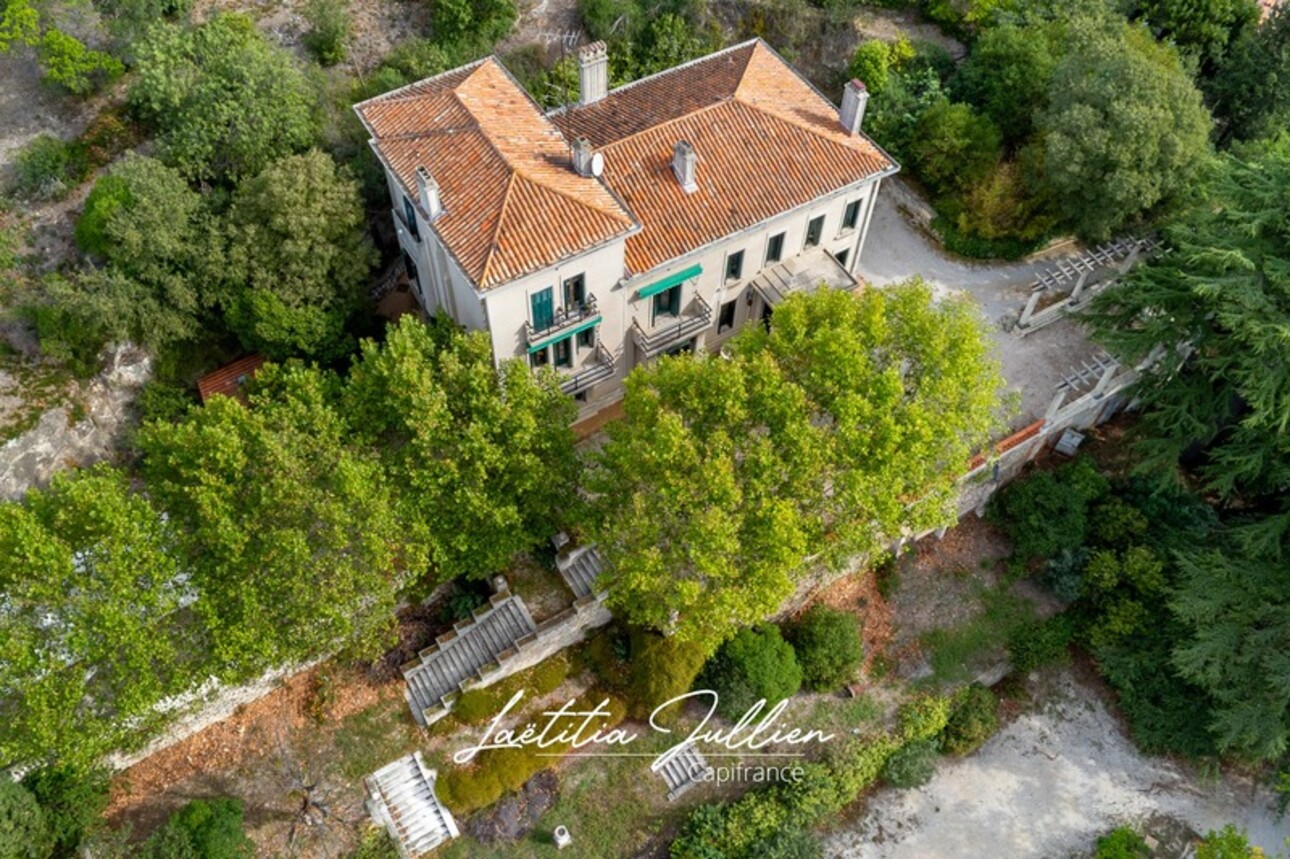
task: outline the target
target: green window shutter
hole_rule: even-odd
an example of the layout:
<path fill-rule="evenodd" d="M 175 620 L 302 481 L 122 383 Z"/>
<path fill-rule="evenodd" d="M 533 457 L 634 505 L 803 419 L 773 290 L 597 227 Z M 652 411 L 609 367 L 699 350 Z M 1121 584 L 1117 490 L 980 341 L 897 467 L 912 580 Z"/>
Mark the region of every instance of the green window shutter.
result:
<path fill-rule="evenodd" d="M 534 329 L 540 331 L 551 327 L 554 320 L 553 289 L 549 287 L 531 295 L 532 324 Z"/>
<path fill-rule="evenodd" d="M 636 291 L 636 298 L 647 298 L 662 292 L 701 274 L 702 270 L 701 265 L 694 265 L 647 286 L 641 288 Z"/>

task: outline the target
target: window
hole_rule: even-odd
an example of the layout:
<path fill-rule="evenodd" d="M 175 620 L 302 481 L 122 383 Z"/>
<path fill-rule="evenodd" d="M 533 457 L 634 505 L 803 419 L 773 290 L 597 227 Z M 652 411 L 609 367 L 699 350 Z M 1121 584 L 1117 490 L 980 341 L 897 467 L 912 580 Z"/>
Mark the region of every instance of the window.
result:
<path fill-rule="evenodd" d="M 420 239 L 419 233 L 419 229 L 414 206 L 411 200 L 406 195 L 403 198 L 405 221 L 405 225 L 414 239 Z"/>
<path fill-rule="evenodd" d="M 845 268 L 849 257 L 849 249 L 844 249 L 834 254 L 834 256 L 838 263 Z"/>
<path fill-rule="evenodd" d="M 861 201 L 857 200 L 848 203 L 844 211 L 842 222 L 842 226 L 844 230 L 854 229 L 857 225 L 859 216 Z"/>
<path fill-rule="evenodd" d="M 766 264 L 781 262 L 782 257 L 785 237 L 785 233 L 781 232 L 773 236 L 768 240 L 766 252 Z"/>
<path fill-rule="evenodd" d="M 572 311 L 582 306 L 585 302 L 585 274 L 578 274 L 563 281 L 563 305 L 566 311 Z"/>
<path fill-rule="evenodd" d="M 594 326 L 581 331 L 576 335 L 577 339 L 577 346 L 584 348 L 590 348 L 595 346 L 596 342 L 596 332 Z"/>
<path fill-rule="evenodd" d="M 548 287 L 532 294 L 530 299 L 531 303 L 531 320 L 533 328 L 538 331 L 544 330 L 551 327 L 554 321 L 553 294 L 552 288 Z"/>
<path fill-rule="evenodd" d="M 729 254 L 726 259 L 725 274 L 725 281 L 731 281 L 739 280 L 742 276 L 744 252 L 741 250 Z"/>
<path fill-rule="evenodd" d="M 734 327 L 737 300 L 731 300 L 722 304 L 719 315 L 718 324 L 718 333 L 724 332 Z"/>
<path fill-rule="evenodd" d="M 573 362 L 572 359 L 573 352 L 572 345 L 572 338 L 566 337 L 553 344 L 552 349 L 554 356 L 554 365 L 557 367 L 571 367 Z"/>
<path fill-rule="evenodd" d="M 410 282 L 420 294 L 421 288 L 417 268 L 411 256 L 404 250 L 402 257 L 405 269 Z"/>
<path fill-rule="evenodd" d="M 549 349 L 545 347 L 529 354 L 530 361 L 532 368 L 538 368 L 548 366 L 550 362 L 550 358 Z"/>
<path fill-rule="evenodd" d="M 805 247 L 815 247 L 819 245 L 822 237 L 825 217 L 822 215 L 814 218 L 809 221 L 806 233 L 805 243 Z"/>
<path fill-rule="evenodd" d="M 677 285 L 657 294 L 653 298 L 653 313 L 655 321 L 660 316 L 676 317 L 680 313 L 681 285 Z"/>

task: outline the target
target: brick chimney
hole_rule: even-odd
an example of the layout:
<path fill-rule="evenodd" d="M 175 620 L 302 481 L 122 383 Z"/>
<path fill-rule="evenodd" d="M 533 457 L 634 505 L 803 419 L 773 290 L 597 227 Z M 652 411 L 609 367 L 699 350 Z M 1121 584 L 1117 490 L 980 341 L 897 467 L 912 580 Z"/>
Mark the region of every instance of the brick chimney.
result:
<path fill-rule="evenodd" d="M 415 176 L 418 188 L 419 201 L 429 220 L 433 221 L 442 213 L 443 209 L 439 186 L 424 166 L 418 166 L 415 170 Z"/>
<path fill-rule="evenodd" d="M 688 141 L 680 141 L 675 146 L 672 162 L 672 166 L 678 181 L 685 192 L 690 193 L 697 191 L 697 155 L 693 146 Z"/>
<path fill-rule="evenodd" d="M 865 84 L 857 79 L 851 79 L 844 88 L 840 113 L 840 123 L 849 134 L 854 135 L 858 134 L 861 129 L 869 95 Z"/>
<path fill-rule="evenodd" d="M 597 41 L 581 48 L 578 53 L 578 58 L 580 93 L 579 104 L 585 106 L 600 101 L 608 94 L 608 66 L 607 47 L 604 41 Z"/>

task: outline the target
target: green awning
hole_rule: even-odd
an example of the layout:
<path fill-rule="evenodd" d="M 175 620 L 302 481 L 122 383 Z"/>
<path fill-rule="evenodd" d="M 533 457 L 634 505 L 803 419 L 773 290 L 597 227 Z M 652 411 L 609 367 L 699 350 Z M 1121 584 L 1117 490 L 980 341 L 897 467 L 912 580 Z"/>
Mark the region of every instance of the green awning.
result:
<path fill-rule="evenodd" d="M 702 271 L 701 265 L 697 264 L 667 277 L 648 286 L 637 289 L 636 298 L 647 298 L 662 292 L 685 281 L 698 276 Z"/>
<path fill-rule="evenodd" d="M 528 348 L 528 353 L 531 354 L 546 348 L 552 344 L 558 341 L 574 335 L 592 327 L 602 322 L 602 315 L 597 315 L 573 328 L 546 339 Z"/>

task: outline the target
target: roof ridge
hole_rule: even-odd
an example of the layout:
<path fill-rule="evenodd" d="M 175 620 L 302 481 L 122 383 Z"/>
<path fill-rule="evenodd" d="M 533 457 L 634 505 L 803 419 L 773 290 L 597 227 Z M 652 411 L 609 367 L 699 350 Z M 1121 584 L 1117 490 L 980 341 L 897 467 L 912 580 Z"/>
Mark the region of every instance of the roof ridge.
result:
<path fill-rule="evenodd" d="M 742 49 L 766 43 L 759 36 L 753 38 L 668 68 L 644 77 L 636 79 L 611 90 L 607 91 L 606 98 L 654 80 L 716 59 L 724 55 L 734 53 Z M 568 107 L 577 107 L 582 105 L 571 105 Z M 747 65 L 741 74 L 746 73 Z"/>
<path fill-rule="evenodd" d="M 492 263 L 495 257 L 501 251 L 498 241 L 506 215 L 507 210 L 518 171 L 511 168 L 507 181 L 507 185 L 488 246 L 481 273 L 480 283 L 486 282 L 490 279 Z M 488 135 L 483 135 L 486 140 Z"/>
<path fill-rule="evenodd" d="M 452 74 L 459 73 L 466 69 L 472 69 L 471 74 L 492 57 L 489 56 L 455 67 L 416 81 L 411 82 L 395 89 L 371 97 L 353 105 L 351 109 L 356 110 L 366 105 L 380 101 L 393 101 L 402 100 L 406 91 L 418 86 L 432 82 Z M 410 97 L 416 94 L 406 94 Z M 451 90 L 455 93 L 455 87 Z"/>
<path fill-rule="evenodd" d="M 732 96 L 727 96 L 690 112 L 671 118 L 659 123 L 641 129 L 628 135 L 614 140 L 601 147 L 601 151 L 607 151 L 643 135 L 652 133 L 676 123 L 698 116 L 730 103 L 735 100 Z"/>
<path fill-rule="evenodd" d="M 512 173 L 520 177 L 530 184 L 573 201 L 583 208 L 603 214 L 614 219 L 627 223 L 636 223 L 624 206 L 624 217 L 620 217 L 597 206 L 592 205 L 580 199 L 571 192 L 554 186 L 538 179 L 519 169 L 513 169 Z M 606 191 L 610 190 L 601 183 Z"/>

